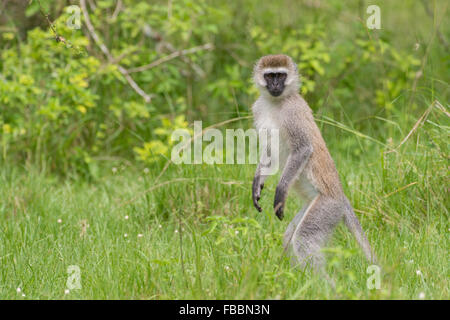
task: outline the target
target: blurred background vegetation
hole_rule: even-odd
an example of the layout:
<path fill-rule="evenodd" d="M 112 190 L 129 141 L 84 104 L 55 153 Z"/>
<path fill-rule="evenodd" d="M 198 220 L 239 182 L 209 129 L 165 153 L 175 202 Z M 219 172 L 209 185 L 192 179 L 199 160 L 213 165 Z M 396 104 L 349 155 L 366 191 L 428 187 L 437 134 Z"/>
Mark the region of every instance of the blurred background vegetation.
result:
<path fill-rule="evenodd" d="M 372 298 L 449 299 L 449 160 L 450 113 L 448 104 L 450 71 L 448 5 L 447 0 L 350 0 L 287 0 L 271 1 L 249 0 L 180 0 L 148 1 L 126 0 L 0 0 L 0 296 L 4 298 L 188 298 L 299 299 Z M 251 202 L 251 182 L 255 165 L 170 165 L 171 134 L 175 128 L 191 128 L 194 121 L 203 119 L 203 128 L 213 124 L 220 129 L 252 127 L 250 107 L 258 94 L 250 81 L 254 62 L 262 55 L 285 52 L 297 61 L 302 78 L 301 92 L 310 105 L 337 166 L 347 194 L 380 261 L 383 277 L 381 290 L 366 290 L 367 266 L 347 229 L 337 228 L 335 245 L 330 250 L 329 268 L 338 285 L 334 292 L 320 281 L 290 267 L 288 259 L 282 259 L 282 234 L 301 204 L 294 196 L 287 202 L 286 219 L 280 223 L 271 211 L 276 182 L 267 183 L 262 200 L 263 213 L 256 212 Z M 83 289 L 65 294 L 68 264 L 81 266 Z M 366 27 L 367 7 L 375 4 L 381 8 L 381 30 L 371 30 Z M 80 11 L 80 30 L 67 26 L 76 22 L 71 4 L 86 10 Z"/>
<path fill-rule="evenodd" d="M 366 26 L 368 1 L 312 0 L 259 1 L 255 0 L 225 1 L 185 0 L 167 1 L 105 0 L 70 1 L 62 0 L 2 0 L 0 8 L 0 142 L 2 162 L 36 166 L 42 170 L 65 176 L 70 175 L 95 177 L 104 161 L 140 161 L 147 166 L 152 163 L 156 166 L 168 155 L 171 131 L 176 128 L 189 126 L 194 120 L 204 120 L 204 126 L 232 118 L 247 116 L 257 93 L 251 83 L 252 65 L 262 54 L 285 53 L 291 55 L 298 64 L 302 79 L 301 91 L 320 121 L 348 126 L 352 130 L 385 142 L 397 135 L 406 134 L 391 124 L 398 121 L 411 126 L 436 98 L 445 106 L 448 100 L 449 60 L 447 1 L 375 1 L 381 7 L 381 30 L 369 30 Z M 67 6 L 84 4 L 99 41 L 94 41 L 81 11 L 81 29 L 68 28 L 67 22 L 73 20 Z M 351 136 L 339 140 L 339 148 L 360 157 L 359 142 Z M 336 125 L 322 128 L 326 136 L 336 136 Z M 144 94 L 140 96 L 124 75 L 129 75 Z M 109 52 L 105 55 L 98 43 L 103 43 Z M 55 37 L 62 37 L 63 41 L 55 41 Z"/>

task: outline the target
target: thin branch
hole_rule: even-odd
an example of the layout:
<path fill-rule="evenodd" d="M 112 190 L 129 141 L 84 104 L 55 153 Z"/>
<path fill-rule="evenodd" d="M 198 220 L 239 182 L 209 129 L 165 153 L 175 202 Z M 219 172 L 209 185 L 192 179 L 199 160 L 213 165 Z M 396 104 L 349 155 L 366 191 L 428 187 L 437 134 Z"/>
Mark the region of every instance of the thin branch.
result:
<path fill-rule="evenodd" d="M 138 48 L 134 48 L 132 49 L 124 52 L 118 56 L 114 57 L 114 60 L 109 63 L 113 64 L 117 64 L 128 55 L 136 53 L 140 51 L 140 49 Z M 128 68 L 128 73 L 130 73 L 130 71 Z"/>
<path fill-rule="evenodd" d="M 116 7 L 112 15 L 111 19 L 114 20 L 116 19 L 119 13 L 122 9 L 122 0 L 118 0 Z"/>
<path fill-rule="evenodd" d="M 80 0 L 80 2 L 88 31 L 91 37 L 100 49 L 110 62 L 112 62 L 115 60 L 106 46 L 100 39 L 96 32 L 94 27 L 91 22 L 87 9 L 85 0 Z M 152 97 L 142 90 L 129 74 L 127 70 L 123 67 L 118 64 L 116 64 L 120 73 L 123 75 L 129 84 L 138 94 L 144 98 L 145 102 L 149 103 Z"/>
<path fill-rule="evenodd" d="M 47 21 L 50 27 L 54 33 L 57 38 L 58 32 L 57 34 L 56 28 L 49 18 L 49 14 L 44 12 L 42 8 L 42 6 L 40 0 L 37 0 L 39 8 L 40 13 L 42 14 Z"/>
<path fill-rule="evenodd" d="M 129 69 L 128 71 L 129 73 L 140 72 L 153 68 L 161 64 L 169 61 L 181 56 L 185 56 L 199 51 L 206 50 L 210 50 L 214 49 L 214 45 L 209 43 L 203 45 L 191 48 L 173 52 L 170 54 L 156 60 L 149 64 L 134 68 Z"/>
<path fill-rule="evenodd" d="M 168 42 L 163 39 L 162 35 L 148 27 L 148 32 L 147 36 L 151 37 L 154 41 L 159 42 L 160 42 L 161 46 L 165 48 L 171 52 L 176 52 L 180 51 L 176 49 L 172 44 Z M 181 54 L 180 59 L 184 62 L 192 67 L 192 68 L 199 76 L 203 78 L 206 75 L 202 68 L 193 62 L 189 57 L 182 55 Z"/>
<path fill-rule="evenodd" d="M 91 9 L 92 10 L 96 10 L 96 8 L 97 8 L 95 3 L 91 0 L 88 0 L 89 5 Z"/>
<path fill-rule="evenodd" d="M 40 0 L 37 0 L 38 6 L 39 6 L 39 10 L 41 14 L 46 20 L 48 24 L 54 35 L 56 42 L 61 42 L 65 44 L 67 47 L 67 45 L 71 45 L 66 39 L 58 34 L 56 27 L 52 21 L 50 20 L 49 15 L 48 13 L 45 13 L 42 7 Z"/>

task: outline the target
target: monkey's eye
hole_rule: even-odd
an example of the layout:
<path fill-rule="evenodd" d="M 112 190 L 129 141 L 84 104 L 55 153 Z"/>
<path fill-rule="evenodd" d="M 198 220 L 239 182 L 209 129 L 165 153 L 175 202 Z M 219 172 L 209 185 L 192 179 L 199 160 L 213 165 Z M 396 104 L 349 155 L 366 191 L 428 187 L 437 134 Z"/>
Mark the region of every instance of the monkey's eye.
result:
<path fill-rule="evenodd" d="M 277 73 L 277 78 L 278 78 L 283 81 L 286 80 L 287 76 L 287 74 L 285 73 Z"/>
<path fill-rule="evenodd" d="M 272 80 L 276 79 L 284 81 L 287 77 L 287 74 L 282 72 L 270 72 L 272 73 L 268 73 L 264 74 L 264 78 L 267 80 Z"/>
<path fill-rule="evenodd" d="M 264 78 L 267 80 L 272 80 L 276 78 L 276 73 L 266 73 L 265 75 L 264 73 Z"/>

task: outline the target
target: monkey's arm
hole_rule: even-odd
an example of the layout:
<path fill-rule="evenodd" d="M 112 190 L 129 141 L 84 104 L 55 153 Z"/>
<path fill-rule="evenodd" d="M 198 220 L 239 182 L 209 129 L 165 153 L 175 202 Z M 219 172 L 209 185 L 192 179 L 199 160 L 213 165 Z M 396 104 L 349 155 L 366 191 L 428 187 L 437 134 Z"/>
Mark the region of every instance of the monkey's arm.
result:
<path fill-rule="evenodd" d="M 261 190 L 263 189 L 264 185 L 265 176 L 261 176 L 261 168 L 260 164 L 258 164 L 253 181 L 252 188 L 252 196 L 254 207 L 260 212 L 262 212 L 262 208 L 260 206 L 258 202 L 260 198 L 261 194 Z"/>
<path fill-rule="evenodd" d="M 266 146 L 266 151 L 261 154 L 261 158 L 258 164 L 253 181 L 252 188 L 252 195 L 253 203 L 256 209 L 260 212 L 262 212 L 262 208 L 260 206 L 258 202 L 261 195 L 261 191 L 264 187 L 264 183 L 268 175 L 262 173 L 263 169 L 271 168 L 270 150 L 269 146 Z"/>
<path fill-rule="evenodd" d="M 311 143 L 302 129 L 292 125 L 292 122 L 288 130 L 287 130 L 290 142 L 291 151 L 287 159 L 286 164 L 276 189 L 274 203 L 274 207 L 275 213 L 280 220 L 282 221 L 285 202 L 289 188 L 294 179 L 302 172 L 310 157 L 313 151 L 312 145 Z"/>

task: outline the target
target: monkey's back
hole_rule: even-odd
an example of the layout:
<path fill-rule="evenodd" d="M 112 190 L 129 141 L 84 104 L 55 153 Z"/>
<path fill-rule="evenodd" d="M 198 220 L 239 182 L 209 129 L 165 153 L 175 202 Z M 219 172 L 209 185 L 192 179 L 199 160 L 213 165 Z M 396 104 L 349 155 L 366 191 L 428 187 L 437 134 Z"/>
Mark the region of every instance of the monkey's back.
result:
<path fill-rule="evenodd" d="M 318 191 L 321 194 L 335 198 L 339 198 L 343 195 L 343 191 L 339 176 L 334 162 L 330 154 L 320 131 L 316 123 L 311 109 L 305 100 L 299 95 L 294 95 L 286 105 L 289 109 L 290 119 L 299 123 L 299 127 L 303 129 L 304 134 L 308 135 L 311 142 L 313 151 L 309 160 L 304 169 L 304 175 Z"/>

